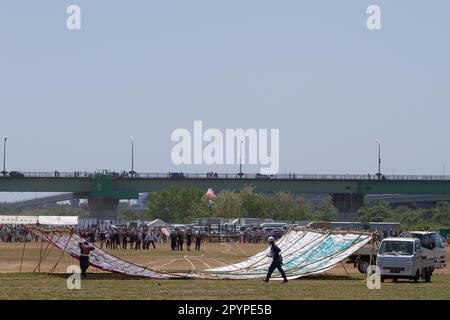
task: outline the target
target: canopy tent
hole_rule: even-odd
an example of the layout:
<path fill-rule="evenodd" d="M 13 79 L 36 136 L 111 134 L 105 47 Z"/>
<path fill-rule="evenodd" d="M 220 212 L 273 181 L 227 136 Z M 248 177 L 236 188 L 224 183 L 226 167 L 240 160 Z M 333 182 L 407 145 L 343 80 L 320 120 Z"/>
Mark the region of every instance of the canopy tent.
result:
<path fill-rule="evenodd" d="M 20 225 L 18 224 L 34 225 L 38 224 L 45 225 L 78 225 L 78 216 L 22 216 L 18 215 L 14 216 L 8 215 L 0 215 L 0 224 L 13 224 Z"/>
<path fill-rule="evenodd" d="M 147 227 L 155 227 L 160 226 L 167 227 L 170 225 L 164 221 L 160 219 L 156 219 L 150 222 L 146 223 Z"/>

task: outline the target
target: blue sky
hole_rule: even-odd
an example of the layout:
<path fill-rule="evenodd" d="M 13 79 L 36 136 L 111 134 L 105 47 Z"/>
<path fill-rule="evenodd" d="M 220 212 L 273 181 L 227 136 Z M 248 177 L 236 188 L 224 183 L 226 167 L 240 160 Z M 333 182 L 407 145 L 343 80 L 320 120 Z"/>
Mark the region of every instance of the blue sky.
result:
<path fill-rule="evenodd" d="M 445 165 L 450 174 L 450 145 L 448 141 L 450 52 L 450 1 L 434 1 L 276 1 L 255 0 L 201 1 L 105 1 L 101 0 L 41 1 L 1 0 L 0 5 L 0 109 L 1 113 L 0 136 L 9 136 L 7 169 L 26 171 L 80 171 L 100 169 L 130 170 L 129 135 L 135 138 L 135 170 L 145 172 L 183 171 L 188 172 L 236 172 L 237 166 L 176 166 L 171 163 L 170 152 L 174 144 L 170 139 L 171 132 L 178 128 L 193 129 L 193 120 L 202 120 L 205 128 L 280 128 L 280 172 L 319 173 L 375 173 L 377 169 L 377 138 L 382 141 L 383 171 L 390 174 L 441 174 Z M 71 4 L 79 5 L 82 12 L 82 30 L 71 31 L 66 28 L 66 8 Z M 372 3 L 381 7 L 382 31 L 369 31 L 366 27 L 366 9 Z M 0 194 L 0 199 L 10 199 L 11 195 Z M 248 171 L 257 171 L 259 167 L 247 167 Z"/>

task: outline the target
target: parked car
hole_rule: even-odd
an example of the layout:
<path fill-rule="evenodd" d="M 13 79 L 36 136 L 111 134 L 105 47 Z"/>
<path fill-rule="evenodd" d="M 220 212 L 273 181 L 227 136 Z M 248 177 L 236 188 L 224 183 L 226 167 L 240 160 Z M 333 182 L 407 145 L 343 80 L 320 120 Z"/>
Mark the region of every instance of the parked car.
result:
<path fill-rule="evenodd" d="M 267 228 L 263 228 L 262 231 L 266 239 L 271 236 L 275 238 L 276 239 L 280 238 L 285 234 L 285 230 L 283 228 L 277 227 L 265 227 Z"/>
<path fill-rule="evenodd" d="M 270 175 L 266 175 L 258 173 L 255 174 L 255 179 L 270 179 L 274 176 Z"/>
<path fill-rule="evenodd" d="M 281 228 L 285 230 L 289 229 L 288 228 L 288 225 L 285 223 L 263 223 L 259 226 L 262 228 L 270 227 L 273 228 Z"/>
<path fill-rule="evenodd" d="M 26 176 L 22 173 L 18 171 L 11 171 L 10 173 L 9 171 L 9 176 L 15 178 L 21 178 Z"/>
<path fill-rule="evenodd" d="M 181 172 L 171 172 L 173 173 L 169 173 L 169 178 L 172 179 L 185 179 L 185 177 L 183 173 Z"/>

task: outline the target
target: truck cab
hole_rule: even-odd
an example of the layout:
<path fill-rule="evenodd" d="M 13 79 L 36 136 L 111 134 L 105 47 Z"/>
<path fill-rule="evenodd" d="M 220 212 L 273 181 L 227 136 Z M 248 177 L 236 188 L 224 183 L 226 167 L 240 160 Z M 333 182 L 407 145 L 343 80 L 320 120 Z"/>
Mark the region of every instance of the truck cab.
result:
<path fill-rule="evenodd" d="M 434 262 L 432 257 L 426 256 L 422 250 L 420 239 L 414 238 L 408 238 L 396 237 L 394 238 L 387 238 L 382 241 L 379 248 L 376 260 L 376 265 L 380 268 L 381 274 L 381 280 L 383 283 L 385 279 L 392 278 L 395 283 L 400 278 L 414 280 L 415 283 L 421 278 L 427 282 L 431 280 L 432 273 L 434 269 Z"/>

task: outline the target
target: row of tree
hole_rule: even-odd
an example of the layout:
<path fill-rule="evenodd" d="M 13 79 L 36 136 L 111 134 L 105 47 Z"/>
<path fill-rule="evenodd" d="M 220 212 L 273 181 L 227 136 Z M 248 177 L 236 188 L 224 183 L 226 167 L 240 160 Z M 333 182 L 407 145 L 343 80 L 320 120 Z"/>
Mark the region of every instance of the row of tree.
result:
<path fill-rule="evenodd" d="M 159 218 L 170 222 L 189 222 L 202 217 L 212 217 L 235 218 L 239 217 L 270 218 L 278 220 L 298 221 L 303 220 L 326 221 L 335 221 L 337 210 L 332 204 L 330 199 L 324 201 L 318 205 L 312 205 L 306 201 L 304 197 L 286 192 L 281 192 L 271 195 L 267 195 L 256 193 L 253 187 L 249 186 L 238 192 L 226 190 L 222 191 L 213 199 L 209 202 L 204 191 L 192 188 L 173 188 L 154 193 L 151 196 L 145 217 L 151 219 Z M 394 208 L 385 203 L 366 205 L 359 209 L 358 214 L 360 222 L 400 222 L 405 229 L 434 229 L 450 227 L 450 203 L 443 202 L 432 208 L 426 209 L 414 209 L 403 206 Z"/>
<path fill-rule="evenodd" d="M 173 188 L 154 193 L 151 195 L 146 214 L 146 218 L 153 219 L 159 218 L 166 221 L 177 222 L 190 222 L 197 218 L 208 217 L 236 218 L 241 217 L 264 218 L 271 218 L 279 220 L 297 221 L 302 220 L 334 220 L 336 217 L 336 210 L 329 202 L 325 202 L 318 206 L 312 207 L 303 197 L 284 192 L 280 192 L 273 195 L 264 195 L 255 192 L 253 187 L 249 186 L 238 192 L 226 190 L 220 192 L 213 199 L 209 199 L 203 190 L 192 188 Z"/>
<path fill-rule="evenodd" d="M 439 202 L 435 207 L 429 208 L 424 208 L 412 209 L 406 206 L 401 206 L 394 208 L 385 203 L 363 206 L 358 212 L 360 221 L 365 222 L 383 222 L 387 221 L 400 222 L 401 225 L 407 229 L 422 230 L 428 230 L 445 229 L 450 228 L 450 203 L 446 202 Z"/>
<path fill-rule="evenodd" d="M 253 187 L 249 186 L 239 191 L 233 191 L 225 190 L 218 193 L 216 197 L 209 199 L 203 190 L 192 188 L 172 188 L 153 193 L 150 198 L 147 210 L 142 212 L 124 208 L 118 210 L 118 220 L 126 220 L 161 219 L 168 222 L 177 223 L 188 223 L 198 218 L 209 217 L 238 218 L 248 217 L 255 218 L 270 218 L 278 220 L 297 221 L 305 220 L 324 221 L 335 221 L 337 212 L 330 199 L 325 200 L 318 204 L 312 205 L 302 196 L 292 194 L 288 192 L 281 192 L 270 195 L 256 193 Z M 450 227 L 450 203 L 442 202 L 432 208 L 422 209 L 412 209 L 405 206 L 394 208 L 385 203 L 372 204 L 361 207 L 358 212 L 359 220 L 363 222 L 400 222 L 405 229 L 434 229 Z M 0 214 L 43 215 L 76 215 L 82 218 L 88 217 L 87 207 L 74 208 L 69 206 L 59 206 L 52 208 L 17 211 L 0 204 Z"/>

